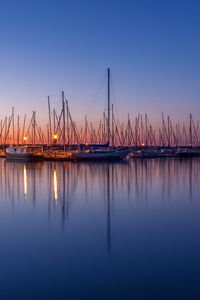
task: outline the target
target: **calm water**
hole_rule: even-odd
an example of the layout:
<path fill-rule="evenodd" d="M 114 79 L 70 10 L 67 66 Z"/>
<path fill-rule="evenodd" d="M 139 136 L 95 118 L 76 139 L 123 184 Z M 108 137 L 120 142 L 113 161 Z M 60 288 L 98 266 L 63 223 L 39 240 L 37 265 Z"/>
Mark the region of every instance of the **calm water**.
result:
<path fill-rule="evenodd" d="M 200 159 L 167 159 L 133 160 L 128 163 L 65 163 L 59 162 L 25 163 L 13 162 L 2 159 L 0 163 L 0 299 L 130 299 L 200 299 Z"/>

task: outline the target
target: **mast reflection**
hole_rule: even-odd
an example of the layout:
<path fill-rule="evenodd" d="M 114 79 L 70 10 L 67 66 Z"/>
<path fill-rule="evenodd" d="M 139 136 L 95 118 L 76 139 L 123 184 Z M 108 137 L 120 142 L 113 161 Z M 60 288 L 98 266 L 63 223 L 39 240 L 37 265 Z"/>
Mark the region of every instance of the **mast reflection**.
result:
<path fill-rule="evenodd" d="M 26 165 L 24 165 L 23 173 L 24 185 L 24 198 L 27 199 L 27 188 L 28 190 L 27 185 L 27 172 Z"/>
<path fill-rule="evenodd" d="M 101 224 L 103 225 L 107 251 L 109 255 L 113 244 L 112 239 L 114 235 L 115 226 L 113 221 L 116 215 L 122 213 L 121 208 L 125 206 L 130 210 L 133 205 L 142 206 L 140 205 L 149 206 L 153 204 L 160 205 L 164 204 L 171 205 L 177 202 L 183 201 L 189 205 L 195 204 L 198 198 L 200 187 L 200 159 L 165 159 L 142 159 L 132 160 L 128 163 L 108 163 L 54 162 L 22 163 L 1 159 L 0 162 L 0 201 L 10 201 L 12 207 L 18 208 L 18 204 L 25 199 L 29 199 L 26 205 L 34 204 L 34 209 L 40 209 L 42 204 L 46 209 L 50 222 L 54 222 L 57 217 L 62 227 L 72 224 L 69 221 L 78 222 L 83 210 L 89 219 L 94 212 L 100 215 Z M 103 206 L 103 210 L 99 209 Z"/>
<path fill-rule="evenodd" d="M 111 252 L 111 207 L 110 190 L 110 166 L 108 163 L 107 168 L 107 175 L 106 181 L 107 187 L 107 193 L 106 197 L 107 205 L 107 250 L 109 255 Z"/>
<path fill-rule="evenodd" d="M 57 206 L 58 200 L 58 188 L 57 173 L 55 168 L 53 171 L 53 188 L 54 198 L 54 202 Z"/>

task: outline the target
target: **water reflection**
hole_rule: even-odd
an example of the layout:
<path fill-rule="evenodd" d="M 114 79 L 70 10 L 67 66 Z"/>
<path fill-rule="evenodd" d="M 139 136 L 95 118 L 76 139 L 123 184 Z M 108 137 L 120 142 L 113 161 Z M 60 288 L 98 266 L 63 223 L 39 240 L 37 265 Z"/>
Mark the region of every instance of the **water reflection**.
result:
<path fill-rule="evenodd" d="M 148 201 L 156 195 L 160 196 L 160 201 L 170 201 L 178 190 L 187 191 L 188 196 L 188 200 L 192 201 L 193 195 L 199 192 L 199 187 L 200 179 L 199 175 L 200 171 L 200 159 L 181 159 L 134 160 L 129 163 L 102 163 L 72 163 L 68 162 L 62 163 L 49 162 L 29 163 L 22 163 L 9 161 L 1 159 L 0 162 L 0 182 L 1 194 L 7 199 L 19 200 L 23 198 L 38 201 L 40 200 L 40 186 L 48 196 L 48 202 L 53 197 L 55 205 L 59 203 L 61 207 L 65 201 L 66 209 L 69 213 L 69 208 L 76 197 L 76 193 L 80 193 L 82 200 L 88 201 L 92 193 L 94 196 L 100 193 L 102 201 L 104 199 L 110 207 L 115 199 L 123 195 L 123 199 L 133 202 L 137 202 L 148 204 Z"/>
<path fill-rule="evenodd" d="M 40 206 L 41 201 L 46 207 L 50 218 L 52 211 L 52 207 L 54 212 L 60 212 L 60 218 L 63 225 L 73 211 L 73 206 L 77 201 L 80 205 L 84 203 L 96 202 L 104 205 L 106 224 L 108 254 L 111 249 L 111 237 L 112 217 L 115 212 L 115 207 L 127 203 L 130 205 L 147 205 L 168 203 L 169 205 L 179 201 L 185 202 L 192 206 L 193 201 L 198 201 L 198 195 L 200 187 L 200 160 L 198 159 L 171 159 L 133 160 L 128 163 L 90 163 L 52 162 L 22 163 L 10 161 L 2 159 L 0 162 L 0 189 L 1 197 L 11 202 L 13 206 L 24 199 L 32 202 L 34 206 Z"/>
<path fill-rule="evenodd" d="M 57 173 L 55 168 L 53 171 L 53 187 L 54 191 L 53 189 L 54 195 L 54 201 L 57 206 L 58 198 L 58 190 L 57 177 Z"/>
<path fill-rule="evenodd" d="M 110 254 L 111 248 L 111 205 L 110 188 L 110 167 L 111 166 L 107 165 L 107 170 L 106 174 L 107 176 L 106 181 L 107 185 L 106 189 L 106 193 L 107 211 L 107 249 L 109 254 Z M 112 183 L 112 193 L 114 189 Z M 112 182 L 113 184 L 113 179 Z M 112 169 L 113 171 L 113 168 Z M 112 173 L 113 175 L 113 172 Z"/>
<path fill-rule="evenodd" d="M 23 176 L 24 174 L 23 180 L 24 178 L 24 196 L 26 200 L 27 198 L 27 174 L 26 165 L 24 165 L 24 173 Z M 19 192 L 19 183 L 17 184 L 18 190 Z"/>
<path fill-rule="evenodd" d="M 15 295 L 7 298 L 4 293 L 4 286 L 11 282 L 16 288 L 6 289 L 11 294 L 20 291 L 19 299 L 27 299 L 27 295 L 33 294 L 32 299 L 38 299 L 37 291 L 43 291 L 41 299 L 98 299 L 122 299 L 199 299 L 199 293 L 200 263 L 199 259 L 200 243 L 198 238 L 200 222 L 199 220 L 200 208 L 199 194 L 200 190 L 200 159 L 173 159 L 150 159 L 132 160 L 128 163 L 88 163 L 56 162 L 21 163 L 0 159 L 0 234 L 1 238 L 0 259 L 2 271 L 0 276 L 1 284 L 0 299 L 16 299 Z M 15 249 L 15 256 L 12 249 Z"/>

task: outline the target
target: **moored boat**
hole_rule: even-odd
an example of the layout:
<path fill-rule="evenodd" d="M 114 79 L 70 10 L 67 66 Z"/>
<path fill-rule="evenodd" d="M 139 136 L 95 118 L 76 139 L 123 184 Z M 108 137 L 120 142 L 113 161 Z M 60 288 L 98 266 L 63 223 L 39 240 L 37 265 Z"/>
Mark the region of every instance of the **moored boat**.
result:
<path fill-rule="evenodd" d="M 52 150 L 48 150 L 50 151 L 45 151 L 43 155 L 43 158 L 46 160 L 56 160 L 61 161 L 70 160 L 74 159 L 72 157 L 72 152 L 70 151 L 62 151 Z"/>
<path fill-rule="evenodd" d="M 198 147 L 178 147 L 177 149 L 177 153 L 178 157 L 199 157 L 200 155 L 200 148 Z"/>
<path fill-rule="evenodd" d="M 4 158 L 5 156 L 5 151 L 7 150 L 3 149 L 0 149 L 0 157 Z"/>
<path fill-rule="evenodd" d="M 19 146 L 10 146 L 6 148 L 6 154 L 5 152 L 6 158 L 18 160 L 32 161 L 41 160 L 43 157 L 43 148 L 42 146 L 30 145 L 23 145 Z"/>
<path fill-rule="evenodd" d="M 149 147 L 145 148 L 134 149 L 131 156 L 134 158 L 155 158 L 160 157 L 174 157 L 178 156 L 175 147 L 156 147 L 148 148 Z"/>
<path fill-rule="evenodd" d="M 72 158 L 75 160 L 110 160 L 114 161 L 117 160 L 121 160 L 127 157 L 131 151 L 130 149 L 122 150 L 124 149 L 120 150 L 104 149 L 106 150 L 100 149 L 102 150 L 94 150 L 76 151 L 72 152 Z"/>

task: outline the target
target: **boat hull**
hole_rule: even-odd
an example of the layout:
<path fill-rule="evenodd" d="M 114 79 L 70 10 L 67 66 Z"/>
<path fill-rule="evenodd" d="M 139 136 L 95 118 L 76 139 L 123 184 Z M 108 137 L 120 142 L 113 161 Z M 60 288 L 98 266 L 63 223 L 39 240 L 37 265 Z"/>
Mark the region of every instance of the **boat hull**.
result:
<path fill-rule="evenodd" d="M 16 160 L 31 161 L 39 161 L 43 159 L 43 156 L 41 155 L 23 154 L 19 154 L 15 153 L 17 154 L 6 153 L 6 158 Z"/>
<path fill-rule="evenodd" d="M 75 160 L 94 160 L 92 161 L 101 160 L 108 160 L 112 161 L 121 160 L 125 158 L 130 152 L 129 150 L 125 151 L 120 151 L 96 152 L 76 152 L 72 153 L 72 158 Z"/>
<path fill-rule="evenodd" d="M 64 152 L 50 151 L 46 151 L 48 152 L 44 152 L 43 156 L 44 160 L 51 160 L 55 161 L 53 160 L 60 161 L 69 161 L 73 160 L 71 152 L 67 152 L 63 151 Z"/>

